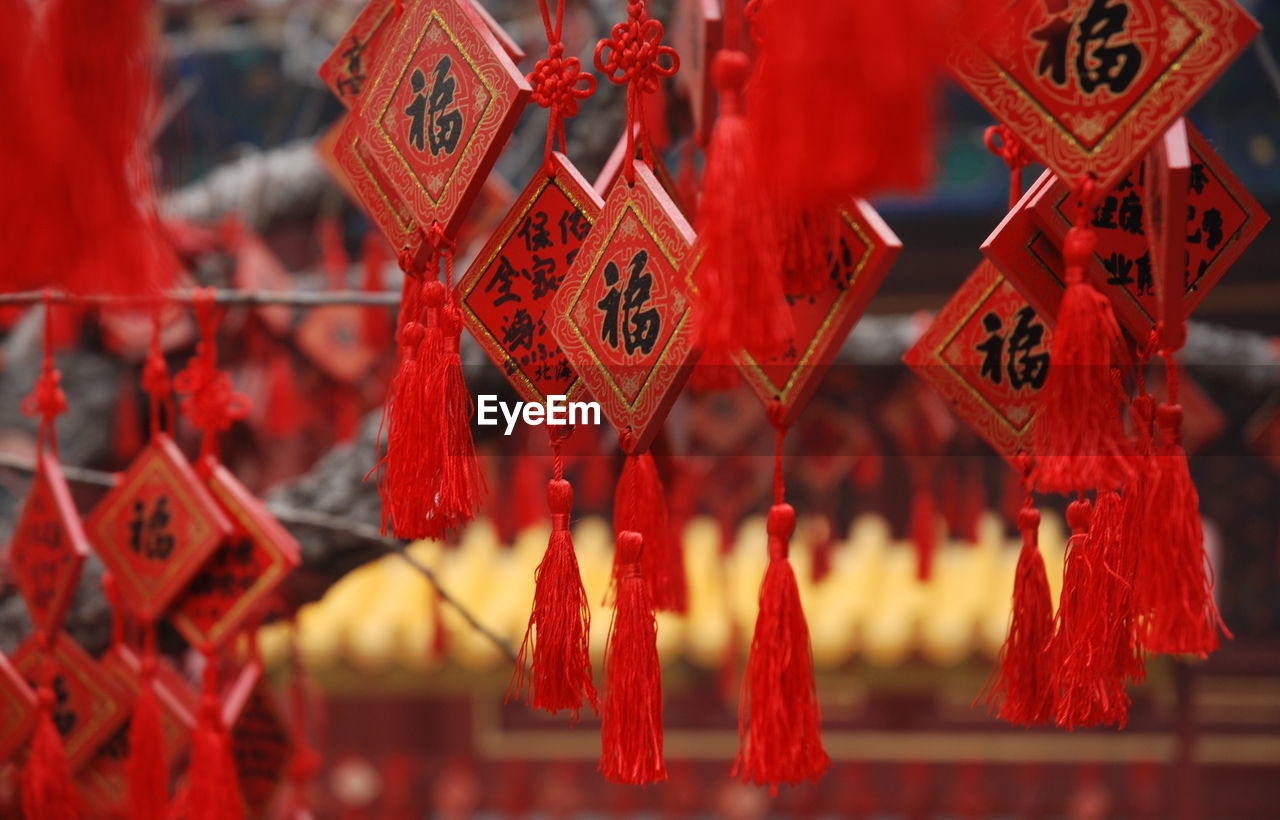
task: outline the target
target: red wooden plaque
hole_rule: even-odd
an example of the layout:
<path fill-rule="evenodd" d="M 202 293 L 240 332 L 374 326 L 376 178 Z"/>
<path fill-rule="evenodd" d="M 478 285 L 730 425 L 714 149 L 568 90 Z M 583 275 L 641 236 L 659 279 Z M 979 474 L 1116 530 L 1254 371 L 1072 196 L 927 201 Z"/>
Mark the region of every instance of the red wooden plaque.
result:
<path fill-rule="evenodd" d="M 367 376 L 384 351 L 380 351 L 366 344 L 363 335 L 364 308 L 356 305 L 330 305 L 311 310 L 299 326 L 295 336 L 295 341 L 300 351 L 306 355 L 314 365 L 332 379 L 348 385 L 358 384 Z"/>
<path fill-rule="evenodd" d="M 126 608 L 143 620 L 158 619 L 232 530 L 229 522 L 171 438 L 159 434 L 131 464 L 118 484 L 101 500 L 88 519 L 88 531 L 101 558 L 114 575 Z"/>
<path fill-rule="evenodd" d="M 1048 370 L 1051 337 L 1049 327 L 991 263 L 984 260 L 936 316 L 927 330 L 904 356 L 904 362 L 944 397 L 957 414 L 1006 459 L 1032 451 L 1033 425 L 1039 402 L 1038 394 Z"/>
<path fill-rule="evenodd" d="M 949 68 L 959 81 L 1040 160 L 1063 179 L 1073 182 L 1085 174 L 1093 174 L 1101 188 L 1110 189 L 1251 41 L 1260 27 L 1231 0 L 1009 0 L 977 40 L 960 45 L 949 57 Z"/>
<path fill-rule="evenodd" d="M 525 401 L 544 403 L 547 395 L 577 396 L 581 390 L 577 375 L 548 330 L 550 304 L 604 204 L 565 156 L 557 152 L 552 154 L 552 173 L 541 167 L 471 265 L 459 285 L 466 326 Z"/>
<path fill-rule="evenodd" d="M 119 680 L 108 674 L 70 637 L 60 631 L 48 656 L 53 660 L 54 673 L 50 685 L 55 697 L 52 720 L 62 738 L 67 759 L 73 773 L 87 762 L 102 744 L 106 742 L 127 718 L 132 700 Z M 14 665 L 35 690 L 42 679 L 45 655 L 37 636 L 31 636 L 19 649 L 14 657 Z"/>
<path fill-rule="evenodd" d="M 257 614 L 287 574 L 300 563 L 300 548 L 296 541 L 255 496 L 245 488 L 225 466 L 211 459 L 206 464 L 208 489 L 233 524 L 234 534 L 221 545 L 198 571 L 174 603 L 170 617 L 175 626 L 192 645 L 223 645 L 238 632 L 248 619 Z"/>
<path fill-rule="evenodd" d="M 637 161 L 634 186 L 622 181 L 615 185 L 593 230 L 589 233 L 552 304 L 552 334 L 582 380 L 622 438 L 625 449 L 642 451 L 656 434 L 696 360 L 691 306 L 682 272 L 694 240 L 694 232 L 646 165 Z"/>
<path fill-rule="evenodd" d="M 282 780 L 292 753 L 292 738 L 282 718 L 274 697 L 264 681 L 254 687 L 230 730 L 232 750 L 236 765 L 239 783 L 250 817 L 261 817 L 266 812 Z"/>
<path fill-rule="evenodd" d="M 395 0 L 369 0 L 318 70 L 319 75 L 339 100 L 350 109 L 355 107 L 360 93 L 389 36 L 396 29 Z M 471 0 L 472 7 L 501 45 L 513 62 L 519 63 L 526 56 L 519 45 L 502 29 L 477 0 Z"/>
<path fill-rule="evenodd" d="M 712 76 L 712 64 L 715 53 L 720 47 L 723 30 L 723 22 L 720 0 L 679 0 L 676 7 L 673 37 L 675 48 L 681 56 L 680 70 L 674 77 L 675 86 L 687 95 L 693 122 L 694 138 L 699 144 L 705 144 L 715 118 L 716 90 Z"/>
<path fill-rule="evenodd" d="M 1266 224 L 1268 216 L 1199 133 L 1188 124 L 1186 128 L 1190 158 L 1186 171 L 1184 281 L 1182 317 L 1189 316 Z M 1136 339 L 1145 339 L 1159 316 L 1156 268 L 1150 258 L 1146 224 L 1148 212 L 1144 165 L 1138 165 L 1099 200 L 1091 224 L 1098 242 L 1086 275 L 1111 300 L 1118 320 Z M 1048 174 L 1042 190 L 1030 203 L 1031 211 L 1056 244 L 1060 245 L 1071 225 L 1070 189 Z M 1031 285 L 1020 275 L 1015 282 L 1020 286 L 1043 288 L 1045 315 L 1055 317 L 1063 286 L 1058 282 Z"/>
<path fill-rule="evenodd" d="M 1059 247 L 1046 228 L 1042 227 L 1032 211 L 1032 203 L 1045 189 L 1053 178 L 1046 173 L 1025 193 L 980 247 L 987 260 L 993 263 L 1009 284 L 1015 287 L 1045 321 L 1052 323 L 1056 317 L 1058 304 L 1065 287 L 1063 261 Z"/>
<path fill-rule="evenodd" d="M 456 235 L 461 220 L 514 126 L 531 90 L 487 27 L 465 0 L 421 0 L 405 6 L 403 20 L 386 45 L 387 55 L 379 61 L 358 118 L 360 140 L 420 227 L 438 223 L 448 236 Z"/>
<path fill-rule="evenodd" d="M 35 724 L 37 709 L 37 698 L 35 692 L 22 675 L 4 655 L 0 653 L 0 761 L 8 760 L 26 741 Z"/>
<path fill-rule="evenodd" d="M 850 331 L 862 314 L 901 249 L 901 242 L 870 205 L 856 198 L 841 209 L 836 244 L 828 254 L 829 272 L 822 289 L 816 293 L 787 293 L 786 297 L 795 328 L 795 334 L 779 352 L 767 353 L 746 349 L 736 357 L 744 379 L 766 405 L 776 401 L 781 406 L 782 424 L 790 424 L 803 408 Z"/>
<path fill-rule="evenodd" d="M 360 120 L 354 116 L 347 116 L 333 146 L 333 156 L 357 202 L 386 238 L 393 251 L 408 250 L 420 263 L 425 264 L 429 252 L 424 234 L 419 228 L 408 208 L 373 158 L 360 134 L 362 126 Z"/>
<path fill-rule="evenodd" d="M 68 487 L 55 456 L 43 451 L 37 460 L 37 469 L 27 498 L 22 508 L 9 550 L 9 559 L 14 577 L 36 628 L 50 634 L 59 630 L 67 608 L 75 591 L 89 546 Z"/>
<path fill-rule="evenodd" d="M 160 707 L 161 725 L 167 758 L 172 770 L 179 766 L 195 723 L 198 706 L 198 697 L 179 672 L 162 659 L 158 662 L 153 686 Z M 105 743 L 101 745 L 79 774 L 78 779 L 90 799 L 109 809 L 121 811 L 127 806 L 128 791 L 127 768 L 131 719 L 126 719 Z M 100 669 L 120 683 L 127 695 L 130 703 L 137 698 L 141 685 L 141 661 L 133 651 L 122 645 L 115 645 L 100 660 Z"/>

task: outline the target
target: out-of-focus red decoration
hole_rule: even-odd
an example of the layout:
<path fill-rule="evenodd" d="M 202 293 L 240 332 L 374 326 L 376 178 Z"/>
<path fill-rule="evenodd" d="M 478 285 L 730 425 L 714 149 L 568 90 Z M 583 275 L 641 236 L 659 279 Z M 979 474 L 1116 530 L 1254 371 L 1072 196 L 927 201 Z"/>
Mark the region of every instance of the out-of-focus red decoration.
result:
<path fill-rule="evenodd" d="M 265 817 L 275 795 L 283 781 L 292 753 L 292 739 L 275 697 L 264 680 L 260 680 L 247 699 L 230 729 L 231 748 L 237 772 L 237 780 L 240 786 L 249 818 Z"/>
<path fill-rule="evenodd" d="M 36 472 L 18 520 L 9 548 L 9 559 L 17 585 L 23 597 L 35 628 L 51 634 L 58 631 L 76 588 L 89 547 L 80 519 L 58 462 L 51 452 L 45 451 L 38 456 Z"/>
<path fill-rule="evenodd" d="M 0 760 L 9 760 L 26 741 L 35 725 L 37 714 L 37 697 L 34 690 L 6 656 L 0 654 Z"/>

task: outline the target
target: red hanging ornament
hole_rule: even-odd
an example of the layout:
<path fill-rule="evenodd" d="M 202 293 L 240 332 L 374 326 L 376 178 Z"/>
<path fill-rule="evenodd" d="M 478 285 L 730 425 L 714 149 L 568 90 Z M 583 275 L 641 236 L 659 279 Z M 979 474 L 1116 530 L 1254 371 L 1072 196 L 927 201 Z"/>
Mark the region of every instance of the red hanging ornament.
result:
<path fill-rule="evenodd" d="M 781 784 L 795 785 L 806 780 L 816 780 L 830 767 L 830 760 L 823 747 L 809 635 L 794 571 L 788 558 L 789 541 L 795 529 L 795 510 L 783 500 L 782 457 L 786 427 L 778 423 L 774 461 L 774 502 L 768 514 L 769 562 L 761 587 L 758 613 L 743 681 L 739 712 L 739 749 L 732 773 L 746 782 L 768 785 L 773 795 Z M 776 418 L 776 404 L 770 416 Z"/>
<path fill-rule="evenodd" d="M 665 490 L 652 455 L 647 450 L 639 453 L 628 452 L 615 492 L 614 530 L 617 538 L 625 531 L 638 532 L 644 540 L 644 575 L 654 609 L 683 613 L 687 610 L 687 585 L 684 570 L 682 543 L 671 532 Z M 616 581 L 621 570 L 620 556 L 615 552 L 614 577 Z"/>
<path fill-rule="evenodd" d="M 1093 183 L 1086 177 L 1078 188 L 1075 223 L 1064 244 L 1066 287 L 1055 325 L 1048 373 L 1040 395 L 1041 409 L 1036 429 L 1037 483 L 1042 490 L 1066 493 L 1094 488 L 1114 489 L 1133 473 L 1120 411 L 1123 399 L 1117 367 L 1124 363 L 1124 343 L 1109 301 L 1084 279 L 1084 268 L 1094 249 L 1095 237 L 1086 221 L 1093 204 Z"/>
<path fill-rule="evenodd" d="M 616 538 L 617 588 L 614 613 L 604 659 L 605 688 L 601 728 L 602 752 L 598 768 L 607 781 L 626 784 L 645 784 L 664 781 L 667 776 L 663 755 L 662 697 L 660 664 L 656 645 L 656 620 L 643 573 L 644 538 L 637 532 L 623 531 Z"/>
<path fill-rule="evenodd" d="M 0 760 L 9 760 L 13 755 L 27 740 L 36 722 L 38 702 L 36 693 L 6 656 L 0 653 Z"/>
<path fill-rule="evenodd" d="M 38 691 L 38 717 L 27 758 L 22 770 L 20 798 L 25 817 L 53 820 L 80 820 L 83 816 L 83 808 L 74 783 L 61 738 L 51 716 L 57 696 L 48 685 L 42 685 Z"/>
<path fill-rule="evenodd" d="M 211 646 L 202 647 L 204 658 L 203 682 L 197 724 L 192 734 L 191 756 L 185 788 L 175 802 L 184 820 L 244 820 L 245 811 L 229 736 L 218 691 L 218 658 Z"/>

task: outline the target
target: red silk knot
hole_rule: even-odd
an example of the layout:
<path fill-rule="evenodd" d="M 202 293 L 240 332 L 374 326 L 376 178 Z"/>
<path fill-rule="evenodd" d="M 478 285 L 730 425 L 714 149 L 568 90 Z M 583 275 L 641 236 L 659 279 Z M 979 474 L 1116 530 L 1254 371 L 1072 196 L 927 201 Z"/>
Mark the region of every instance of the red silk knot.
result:
<path fill-rule="evenodd" d="M 45 368 L 37 379 L 32 392 L 22 401 L 22 410 L 26 415 L 40 418 L 45 425 L 67 410 L 67 400 L 64 391 L 60 388 L 61 373 L 47 362 Z"/>
<path fill-rule="evenodd" d="M 581 70 L 581 61 L 576 57 L 564 57 L 564 44 L 557 42 L 550 45 L 548 56 L 539 60 L 532 71 L 526 78 L 532 87 L 532 99 L 541 106 L 549 109 L 554 123 L 577 115 L 580 100 L 590 97 L 596 89 L 596 81 L 593 75 Z"/>
<path fill-rule="evenodd" d="M 674 48 L 662 44 L 664 27 L 661 21 L 649 17 L 644 3 L 634 0 L 628 4 L 628 19 L 613 26 L 610 37 L 599 41 L 594 52 L 594 66 L 616 84 L 629 84 L 629 90 L 638 93 L 651 93 L 657 89 L 659 80 L 674 75 L 679 68 L 679 57 Z M 670 60 L 669 66 L 663 66 L 660 62 L 664 57 Z"/>
<path fill-rule="evenodd" d="M 250 409 L 249 398 L 234 389 L 229 375 L 217 369 L 216 332 L 221 312 L 217 309 L 210 291 L 200 291 L 194 302 L 202 339 L 197 345 L 196 353 L 185 368 L 175 375 L 173 383 L 175 391 L 186 395 L 180 406 L 194 426 L 210 438 L 230 427 L 232 423 L 247 416 Z"/>
<path fill-rule="evenodd" d="M 1001 158 L 1011 170 L 1023 168 L 1030 162 L 1030 157 L 1021 143 L 1007 126 L 1002 124 L 987 127 L 984 132 L 984 142 L 989 151 Z"/>

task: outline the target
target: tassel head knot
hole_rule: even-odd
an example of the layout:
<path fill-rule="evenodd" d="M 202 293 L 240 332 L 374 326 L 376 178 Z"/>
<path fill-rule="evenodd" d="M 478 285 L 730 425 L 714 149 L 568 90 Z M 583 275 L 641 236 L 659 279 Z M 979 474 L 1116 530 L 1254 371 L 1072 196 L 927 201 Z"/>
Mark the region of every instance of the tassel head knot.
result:
<path fill-rule="evenodd" d="M 723 93 L 727 92 L 740 93 L 745 85 L 751 69 L 749 58 L 741 51 L 726 49 L 721 49 L 716 53 L 713 64 L 713 76 L 717 89 Z"/>
<path fill-rule="evenodd" d="M 1034 532 L 1038 530 L 1041 518 L 1039 510 L 1036 507 L 1026 506 L 1019 511 L 1018 518 L 1018 527 L 1021 532 Z"/>
<path fill-rule="evenodd" d="M 1163 403 L 1156 408 L 1155 419 L 1161 430 L 1169 436 L 1175 442 L 1182 423 L 1183 411 L 1180 405 Z"/>
<path fill-rule="evenodd" d="M 770 509 L 767 521 L 767 530 L 769 537 L 777 539 L 789 539 L 794 532 L 796 520 L 795 509 L 789 504 L 783 503 L 773 505 Z"/>
<path fill-rule="evenodd" d="M 617 560 L 619 567 L 619 577 L 623 578 L 632 577 L 641 577 L 640 564 L 643 553 L 643 539 L 640 533 L 629 531 L 620 532 L 616 540 Z"/>
<path fill-rule="evenodd" d="M 568 516 L 572 510 L 573 500 L 573 493 L 572 486 L 569 481 L 562 479 L 554 479 L 548 483 L 547 498 L 549 508 L 553 516 Z"/>
<path fill-rule="evenodd" d="M 438 309 L 444 305 L 446 293 L 444 285 L 441 282 L 433 280 L 424 284 L 423 289 L 423 297 L 425 302 L 429 308 Z"/>
<path fill-rule="evenodd" d="M 1079 268 L 1083 269 L 1086 265 L 1096 246 L 1096 236 L 1091 229 L 1073 226 L 1068 232 L 1063 248 L 1064 262 L 1067 268 Z"/>
<path fill-rule="evenodd" d="M 1088 500 L 1083 498 L 1072 502 L 1068 506 L 1066 512 L 1066 519 L 1073 535 L 1083 534 L 1088 531 L 1092 514 L 1092 506 Z"/>

